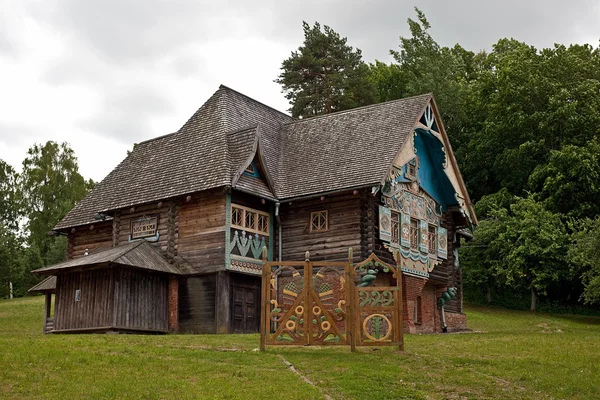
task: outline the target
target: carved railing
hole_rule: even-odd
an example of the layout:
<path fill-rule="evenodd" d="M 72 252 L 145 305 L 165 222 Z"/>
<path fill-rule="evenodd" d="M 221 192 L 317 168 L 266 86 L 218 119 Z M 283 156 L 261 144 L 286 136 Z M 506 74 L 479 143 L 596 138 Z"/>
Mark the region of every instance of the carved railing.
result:
<path fill-rule="evenodd" d="M 232 229 L 230 243 L 228 243 L 228 248 L 229 262 L 228 269 L 246 273 L 260 275 L 262 270 L 262 265 L 261 254 L 264 248 L 267 248 L 269 238 L 255 233 L 248 234 L 246 231 L 241 231 L 236 229 Z"/>

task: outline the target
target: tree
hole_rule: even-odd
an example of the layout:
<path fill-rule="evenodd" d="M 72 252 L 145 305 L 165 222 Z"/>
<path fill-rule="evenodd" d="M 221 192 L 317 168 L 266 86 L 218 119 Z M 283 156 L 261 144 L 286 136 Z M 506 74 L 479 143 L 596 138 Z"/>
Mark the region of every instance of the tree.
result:
<path fill-rule="evenodd" d="M 549 212 L 539 203 L 530 198 L 519 198 L 510 208 L 511 214 L 505 220 L 505 230 L 495 241 L 503 250 L 500 256 L 501 260 L 498 266 L 498 273 L 503 279 L 506 285 L 525 288 L 531 292 L 531 312 L 536 310 L 537 299 L 540 294 L 545 294 L 550 285 L 559 281 L 567 276 L 567 258 L 569 239 L 566 229 L 559 215 Z"/>
<path fill-rule="evenodd" d="M 576 223 L 573 227 L 573 244 L 570 249 L 569 254 L 569 259 L 572 270 L 576 278 L 580 278 L 584 285 L 584 290 L 581 296 L 582 300 L 587 304 L 600 304 L 600 216 L 594 220 L 590 219 L 584 219 Z"/>
<path fill-rule="evenodd" d="M 7 228 L 14 232 L 18 231 L 19 225 L 19 210 L 17 186 L 17 174 L 11 166 L 0 159 L 0 220 L 5 226 Z"/>
<path fill-rule="evenodd" d="M 376 92 L 372 82 L 368 78 L 369 68 L 362 60 L 361 50 L 353 48 L 347 44 L 347 39 L 342 37 L 328 26 L 321 27 L 316 21 L 313 27 L 303 21 L 304 43 L 297 51 L 292 52 L 290 57 L 282 62 L 281 72 L 275 82 L 281 84 L 286 97 L 292 106 L 290 110 L 294 117 L 307 117 L 335 112 L 374 103 L 376 99 Z"/>
<path fill-rule="evenodd" d="M 27 224 L 28 234 L 28 244 L 32 252 L 38 251 L 45 265 L 55 263 L 63 260 L 65 256 L 66 242 L 64 237 L 54 237 L 47 234 L 55 225 L 76 203 L 82 199 L 93 185 L 92 181 L 85 181 L 78 171 L 77 160 L 73 151 L 67 143 L 59 144 L 50 140 L 44 145 L 36 144 L 28 150 L 28 155 L 23 164 L 23 171 L 20 178 L 20 185 L 22 189 L 22 207 L 28 220 Z"/>
<path fill-rule="evenodd" d="M 594 218 L 600 215 L 600 141 L 592 140 L 585 146 L 566 145 L 562 149 L 551 151 L 548 163 L 537 166 L 529 178 L 530 187 L 549 210 L 575 218 Z"/>
<path fill-rule="evenodd" d="M 497 193 L 483 197 L 475 206 L 475 211 L 479 218 L 479 222 L 472 241 L 459 249 L 465 287 L 469 288 L 477 293 L 485 293 L 487 303 L 492 303 L 492 292 L 502 289 L 503 284 L 499 278 L 504 261 L 505 244 L 497 239 L 507 231 L 507 223 L 510 218 L 510 206 L 517 200 L 507 190 L 503 189 Z"/>
<path fill-rule="evenodd" d="M 390 50 L 402 74 L 402 80 L 406 86 L 403 96 L 407 96 L 433 92 L 440 109 L 447 130 L 454 143 L 458 139 L 465 116 L 465 106 L 470 82 L 475 79 L 478 61 L 482 57 L 476 55 L 457 44 L 452 48 L 440 46 L 432 37 L 429 32 L 431 27 L 424 13 L 416 7 L 417 20 L 407 19 L 412 37 L 400 37 L 400 51 Z"/>
<path fill-rule="evenodd" d="M 23 270 L 21 261 L 22 249 L 22 244 L 20 239 L 13 230 L 9 229 L 6 224 L 0 222 L 0 298 L 4 298 L 9 297 L 10 285 L 14 285 L 14 296 L 21 296 L 25 293 L 24 285 L 20 284 L 23 280 Z"/>

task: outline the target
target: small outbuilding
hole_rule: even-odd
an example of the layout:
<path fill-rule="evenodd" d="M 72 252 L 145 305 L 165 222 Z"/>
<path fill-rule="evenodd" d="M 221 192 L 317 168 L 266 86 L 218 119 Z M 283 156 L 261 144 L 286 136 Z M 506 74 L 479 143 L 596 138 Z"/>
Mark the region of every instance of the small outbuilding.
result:
<path fill-rule="evenodd" d="M 181 274 L 175 265 L 170 264 L 147 241 L 138 241 L 127 245 L 96 252 L 83 257 L 33 271 L 39 275 L 53 275 L 29 291 L 46 292 L 45 332 L 57 333 L 104 332 L 111 331 L 160 333 L 169 331 L 169 309 L 168 288 L 170 278 Z M 54 318 L 49 320 L 51 293 L 55 293 Z"/>

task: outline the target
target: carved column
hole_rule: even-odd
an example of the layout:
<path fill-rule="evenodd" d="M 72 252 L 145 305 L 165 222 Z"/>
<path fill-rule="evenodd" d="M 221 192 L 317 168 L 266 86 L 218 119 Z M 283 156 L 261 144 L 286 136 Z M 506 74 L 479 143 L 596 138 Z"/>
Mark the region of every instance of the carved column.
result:
<path fill-rule="evenodd" d="M 177 223 L 177 205 L 175 201 L 171 201 L 169 204 L 168 217 L 168 227 L 167 250 L 167 258 L 171 261 L 177 255 L 176 251 Z"/>
<path fill-rule="evenodd" d="M 113 219 L 112 230 L 112 238 L 113 240 L 112 247 L 117 247 L 119 243 L 120 223 L 120 211 L 117 210 L 114 215 Z"/>

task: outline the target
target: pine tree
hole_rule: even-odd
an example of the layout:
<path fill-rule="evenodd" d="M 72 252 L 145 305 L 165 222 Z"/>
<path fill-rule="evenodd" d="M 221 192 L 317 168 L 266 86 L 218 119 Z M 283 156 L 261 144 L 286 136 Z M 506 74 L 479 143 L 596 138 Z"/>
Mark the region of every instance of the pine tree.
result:
<path fill-rule="evenodd" d="M 376 103 L 376 90 L 369 77 L 369 68 L 362 60 L 361 50 L 355 49 L 347 44 L 347 39 L 342 37 L 328 26 L 321 27 L 316 21 L 313 27 L 303 21 L 304 44 L 291 54 L 289 58 L 282 62 L 281 73 L 275 82 L 281 84 L 286 97 L 292 106 L 290 111 L 294 117 L 307 117 L 335 112 L 361 106 Z"/>

